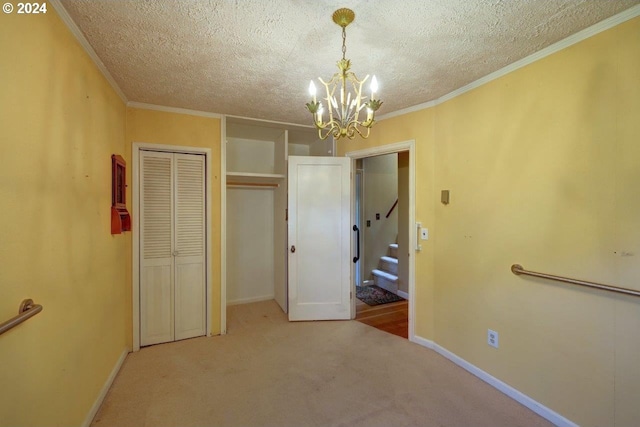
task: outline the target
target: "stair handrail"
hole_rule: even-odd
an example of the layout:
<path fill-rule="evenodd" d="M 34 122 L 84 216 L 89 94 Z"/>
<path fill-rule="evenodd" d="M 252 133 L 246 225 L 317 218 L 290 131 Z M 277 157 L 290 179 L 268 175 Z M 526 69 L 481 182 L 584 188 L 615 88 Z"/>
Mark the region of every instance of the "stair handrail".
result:
<path fill-rule="evenodd" d="M 397 198 L 393 205 L 390 209 L 386 215 L 385 219 L 386 218 L 388 218 L 391 214 L 397 205 L 398 204 L 398 200 Z"/>

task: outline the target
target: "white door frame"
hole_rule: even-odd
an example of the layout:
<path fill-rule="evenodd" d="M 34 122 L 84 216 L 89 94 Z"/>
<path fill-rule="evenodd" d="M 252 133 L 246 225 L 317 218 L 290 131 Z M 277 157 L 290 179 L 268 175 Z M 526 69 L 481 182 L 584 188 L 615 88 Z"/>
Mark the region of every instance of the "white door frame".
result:
<path fill-rule="evenodd" d="M 409 325 L 408 336 L 409 340 L 415 342 L 415 262 L 417 247 L 417 241 L 415 215 L 415 139 L 361 150 L 346 152 L 345 156 L 351 158 L 352 164 L 352 171 L 355 171 L 355 166 L 356 160 L 380 155 L 409 151 L 409 230 L 407 230 L 409 237 L 409 247 L 413 249 L 409 257 L 409 281 L 408 285 L 409 295 L 409 308 L 408 321 Z M 355 211 L 355 188 L 352 192 L 352 218 Z M 355 297 L 352 300 L 352 313 L 355 313 Z M 354 279 L 351 283 L 353 295 L 355 291 Z M 355 277 L 354 267 L 355 263 L 352 267 L 352 277 Z"/>
<path fill-rule="evenodd" d="M 352 162 L 352 169 L 354 181 L 354 193 L 359 180 L 360 184 L 360 194 L 354 194 L 353 197 L 354 202 L 352 208 L 354 211 L 354 219 L 353 223 L 356 224 L 360 227 L 360 242 L 355 241 L 355 245 L 360 244 L 361 250 L 365 245 L 365 241 L 364 234 L 362 229 L 365 222 L 364 207 L 362 203 L 364 196 L 365 189 L 364 174 L 362 170 L 353 169 L 357 162 Z M 356 285 L 358 281 L 357 279 L 360 279 L 361 284 L 364 284 L 364 265 L 362 252 L 354 270 L 358 270 L 353 275 Z M 355 207 L 356 203 L 360 205 L 359 217 L 355 217 L 357 213 Z"/>
<path fill-rule="evenodd" d="M 133 351 L 138 351 L 140 347 L 140 273 L 139 268 L 140 256 L 140 219 L 139 208 L 140 184 L 139 175 L 140 171 L 139 164 L 140 150 L 150 150 L 164 152 L 174 152 L 205 155 L 205 164 L 206 174 L 205 178 L 206 216 L 206 298 L 206 336 L 210 336 L 212 332 L 212 222 L 212 199 L 211 195 L 212 185 L 211 176 L 212 162 L 212 151 L 208 148 L 192 147 L 136 142 L 132 143 L 132 211 L 133 215 L 132 250 L 132 323 Z"/>

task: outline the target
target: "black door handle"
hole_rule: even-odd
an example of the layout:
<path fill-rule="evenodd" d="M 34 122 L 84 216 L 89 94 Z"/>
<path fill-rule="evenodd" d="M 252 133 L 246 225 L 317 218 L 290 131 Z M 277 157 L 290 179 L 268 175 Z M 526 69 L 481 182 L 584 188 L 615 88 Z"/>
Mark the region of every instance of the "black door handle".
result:
<path fill-rule="evenodd" d="M 353 232 L 354 230 L 357 234 L 356 238 L 357 246 L 357 254 L 353 259 L 353 263 L 357 263 L 360 257 L 360 231 L 356 224 L 353 227 Z"/>

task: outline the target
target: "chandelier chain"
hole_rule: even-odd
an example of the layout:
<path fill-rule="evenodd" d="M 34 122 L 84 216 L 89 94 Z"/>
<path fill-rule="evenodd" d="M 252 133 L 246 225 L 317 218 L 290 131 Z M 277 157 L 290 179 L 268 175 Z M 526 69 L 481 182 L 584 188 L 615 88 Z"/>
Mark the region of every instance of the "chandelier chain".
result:
<path fill-rule="evenodd" d="M 346 26 L 343 26 L 342 29 L 342 52 L 343 54 L 342 59 L 345 60 L 346 58 Z"/>

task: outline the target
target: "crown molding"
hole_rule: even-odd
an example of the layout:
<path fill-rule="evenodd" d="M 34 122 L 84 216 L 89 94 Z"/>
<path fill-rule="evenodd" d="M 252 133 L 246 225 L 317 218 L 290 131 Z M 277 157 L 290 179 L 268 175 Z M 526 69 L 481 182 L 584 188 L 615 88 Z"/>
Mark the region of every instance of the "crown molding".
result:
<path fill-rule="evenodd" d="M 315 126 L 310 125 L 306 125 L 295 123 L 277 121 L 265 119 L 261 119 L 253 118 L 242 116 L 229 115 L 225 115 L 226 118 L 236 119 L 241 121 L 260 122 L 266 125 L 270 124 L 279 127 L 286 127 L 290 129 L 293 128 L 312 129 L 316 129 Z"/>
<path fill-rule="evenodd" d="M 59 0 L 49 0 L 49 2 L 54 8 L 62 20 L 89 56 L 111 86 L 125 104 L 128 102 L 127 98 L 124 93 L 116 82 L 94 50 L 82 32 L 77 26 Z"/>
<path fill-rule="evenodd" d="M 640 4 L 591 26 L 545 48 L 541 50 L 477 80 L 437 99 L 436 103 L 440 104 L 481 86 L 544 58 L 585 40 L 597 34 L 612 28 L 624 22 L 640 15 Z"/>
<path fill-rule="evenodd" d="M 379 118 L 375 121 L 379 121 L 407 114 L 434 107 L 438 104 L 438 100 L 433 100 L 413 106 L 398 110 L 388 113 L 382 115 L 378 117 Z"/>
<path fill-rule="evenodd" d="M 502 68 L 462 87 L 431 101 L 411 107 L 382 115 L 378 120 L 382 120 L 433 107 L 452 99 L 508 74 L 587 39 L 597 34 L 607 30 L 636 17 L 640 16 L 640 5 L 636 5 L 618 14 L 604 20 L 574 34 L 539 51 Z"/>
<path fill-rule="evenodd" d="M 182 108 L 172 107 L 143 103 L 131 101 L 127 102 L 127 107 L 129 107 L 138 109 L 151 110 L 172 113 L 203 117 L 221 119 L 223 116 L 220 114 L 203 111 L 186 109 Z"/>

